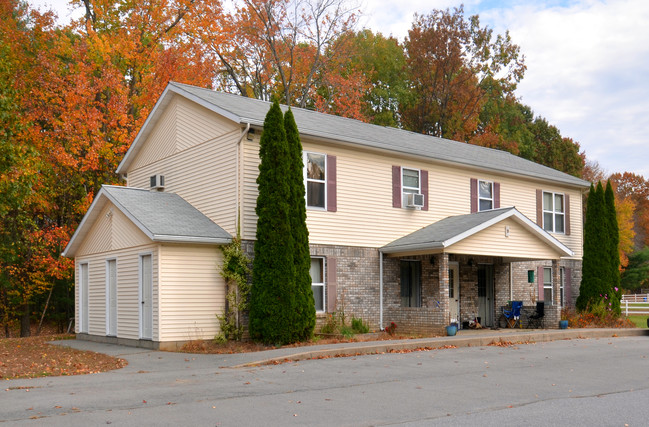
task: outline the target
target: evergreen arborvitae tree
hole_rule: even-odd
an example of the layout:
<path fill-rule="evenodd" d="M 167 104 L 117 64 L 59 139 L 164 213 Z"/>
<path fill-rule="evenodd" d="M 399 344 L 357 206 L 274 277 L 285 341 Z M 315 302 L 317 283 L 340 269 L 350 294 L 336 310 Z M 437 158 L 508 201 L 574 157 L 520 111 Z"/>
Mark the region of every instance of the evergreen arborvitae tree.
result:
<path fill-rule="evenodd" d="M 292 212 L 290 201 L 292 197 L 292 190 L 289 179 L 291 167 L 289 149 L 284 128 L 284 118 L 278 103 L 274 102 L 266 116 L 260 143 L 260 159 L 256 213 L 258 217 L 253 265 L 253 281 L 250 295 L 249 330 L 251 338 L 269 344 L 284 344 L 297 341 L 294 324 L 296 307 L 295 270 L 290 216 Z"/>
<path fill-rule="evenodd" d="M 294 248 L 294 261 L 296 272 L 296 319 L 295 324 L 296 332 L 300 340 L 305 340 L 311 338 L 315 325 L 316 319 L 314 299 L 311 285 L 310 266 L 311 261 L 308 238 L 308 230 L 306 224 L 306 211 L 305 190 L 303 174 L 302 148 L 297 127 L 291 110 L 289 108 L 284 117 L 284 125 L 290 153 L 290 177 L 292 192 L 290 203 L 291 212 L 290 217 Z"/>
<path fill-rule="evenodd" d="M 619 251 L 619 229 L 615 204 L 615 196 L 610 181 L 607 181 L 606 189 L 604 194 L 609 235 L 608 243 L 609 255 L 609 277 L 607 294 L 611 303 L 610 307 L 616 314 L 620 314 L 620 294 L 619 290 L 620 284 L 620 273 L 619 268 L 620 264 Z"/>
<path fill-rule="evenodd" d="M 581 311 L 586 310 L 603 299 L 600 295 L 606 294 L 608 288 L 607 281 L 610 276 L 608 243 L 609 239 L 608 222 L 605 206 L 604 193 L 601 183 L 598 183 L 596 190 L 592 184 L 588 196 L 584 229 L 584 239 L 582 267 L 582 279 L 580 287 L 580 294 L 576 302 L 576 308 Z"/>

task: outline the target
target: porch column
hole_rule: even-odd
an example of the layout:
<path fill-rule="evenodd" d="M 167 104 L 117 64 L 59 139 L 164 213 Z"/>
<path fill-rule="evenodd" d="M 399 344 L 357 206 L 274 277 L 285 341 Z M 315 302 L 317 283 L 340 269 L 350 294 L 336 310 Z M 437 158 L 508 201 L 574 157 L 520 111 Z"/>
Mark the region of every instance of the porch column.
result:
<path fill-rule="evenodd" d="M 449 259 L 448 254 L 442 253 L 439 257 L 439 296 L 441 318 L 439 322 L 443 325 L 448 325 L 450 321 L 449 286 L 450 279 L 449 278 Z"/>
<path fill-rule="evenodd" d="M 557 258 L 552 261 L 552 273 L 553 295 L 553 302 L 552 300 L 553 308 L 553 317 L 550 318 L 551 322 L 550 325 L 555 328 L 558 327 L 558 323 L 561 318 L 561 281 L 559 261 Z M 547 322 L 546 325 L 547 328 Z"/>

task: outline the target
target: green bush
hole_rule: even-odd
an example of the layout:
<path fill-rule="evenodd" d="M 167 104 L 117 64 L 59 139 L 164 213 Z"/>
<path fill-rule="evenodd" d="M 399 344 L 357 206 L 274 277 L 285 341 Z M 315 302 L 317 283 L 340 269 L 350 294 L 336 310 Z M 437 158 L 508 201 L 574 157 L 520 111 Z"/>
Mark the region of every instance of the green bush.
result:
<path fill-rule="evenodd" d="M 352 317 L 351 326 L 354 332 L 361 334 L 368 333 L 369 331 L 369 326 L 364 322 L 362 318 L 360 318 Z"/>

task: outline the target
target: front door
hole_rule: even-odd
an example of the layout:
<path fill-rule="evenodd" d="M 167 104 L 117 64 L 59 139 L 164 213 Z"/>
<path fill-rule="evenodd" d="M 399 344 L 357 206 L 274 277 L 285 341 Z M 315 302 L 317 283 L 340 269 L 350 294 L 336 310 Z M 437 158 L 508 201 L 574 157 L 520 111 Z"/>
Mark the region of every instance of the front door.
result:
<path fill-rule="evenodd" d="M 481 317 L 481 326 L 493 326 L 494 299 L 493 265 L 481 264 L 478 267 L 478 317 Z"/>
<path fill-rule="evenodd" d="M 106 334 L 109 336 L 117 336 L 117 278 L 116 259 L 107 260 L 107 289 L 106 296 L 107 310 L 106 323 L 107 321 Z"/>
<path fill-rule="evenodd" d="M 460 318 L 460 297 L 459 274 L 459 267 L 457 262 L 449 262 L 449 311 L 451 322 L 455 321 L 459 322 Z"/>

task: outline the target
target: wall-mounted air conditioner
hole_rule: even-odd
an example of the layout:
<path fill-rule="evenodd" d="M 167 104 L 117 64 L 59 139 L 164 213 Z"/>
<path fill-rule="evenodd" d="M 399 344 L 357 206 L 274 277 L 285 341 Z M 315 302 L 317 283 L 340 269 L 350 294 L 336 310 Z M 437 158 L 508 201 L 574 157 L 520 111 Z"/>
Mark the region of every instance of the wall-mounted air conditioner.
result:
<path fill-rule="evenodd" d="M 415 208 L 420 209 L 424 206 L 424 195 L 422 194 L 414 193 L 411 193 L 407 194 L 407 207 L 411 207 Z"/>
<path fill-rule="evenodd" d="M 150 177 L 150 185 L 151 189 L 156 190 L 163 190 L 165 185 L 164 179 L 164 175 L 157 174 Z"/>

